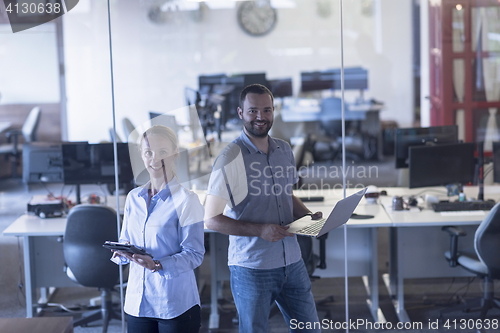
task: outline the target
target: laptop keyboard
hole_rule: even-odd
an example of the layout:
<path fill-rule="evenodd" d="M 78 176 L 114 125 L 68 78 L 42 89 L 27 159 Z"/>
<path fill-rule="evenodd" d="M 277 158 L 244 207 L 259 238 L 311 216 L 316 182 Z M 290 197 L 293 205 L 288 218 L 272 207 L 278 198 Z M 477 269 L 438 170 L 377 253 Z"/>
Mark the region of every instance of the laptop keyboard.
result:
<path fill-rule="evenodd" d="M 317 235 L 325 223 L 326 221 L 327 220 L 323 218 L 318 220 L 317 220 L 312 224 L 305 227 L 297 231 L 296 232 L 296 233 L 310 235 Z"/>

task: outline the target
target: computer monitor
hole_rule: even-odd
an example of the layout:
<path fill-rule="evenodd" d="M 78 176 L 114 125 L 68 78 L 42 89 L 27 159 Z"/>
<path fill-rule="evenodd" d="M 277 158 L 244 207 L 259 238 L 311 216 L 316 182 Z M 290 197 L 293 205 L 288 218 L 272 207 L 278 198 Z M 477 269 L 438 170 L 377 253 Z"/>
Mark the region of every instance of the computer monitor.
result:
<path fill-rule="evenodd" d="M 277 98 L 293 96 L 293 92 L 292 79 L 290 78 L 286 78 L 284 79 L 280 79 L 272 80 L 268 81 L 269 87 L 269 88 L 273 94 L 274 97 Z"/>
<path fill-rule="evenodd" d="M 301 91 L 304 92 L 316 91 L 333 89 L 334 85 L 333 79 L 333 74 L 328 72 L 315 71 L 311 72 L 301 72 Z"/>
<path fill-rule="evenodd" d="M 221 85 L 227 77 L 227 75 L 223 74 L 214 74 L 212 75 L 201 75 L 198 77 L 198 81 L 199 91 L 202 93 L 211 93 L 213 86 L 217 85 Z"/>
<path fill-rule="evenodd" d="M 161 125 L 166 126 L 173 130 L 175 134 L 178 134 L 179 128 L 179 126 L 174 115 L 164 114 L 163 114 L 159 112 L 150 111 L 149 114 L 152 126 L 157 125 Z"/>
<path fill-rule="evenodd" d="M 328 89 L 341 90 L 341 69 L 330 69 L 330 70 L 310 72 L 301 72 L 301 91 L 305 92 L 309 91 L 326 90 Z M 368 88 L 368 71 L 361 67 L 351 67 L 349 68 L 344 68 L 344 89 L 349 90 L 360 90 L 362 91 Z"/>
<path fill-rule="evenodd" d="M 243 83 L 244 87 L 245 87 L 251 84 L 260 84 L 265 86 L 269 88 L 269 83 L 267 79 L 266 78 L 266 73 L 248 73 L 244 74 L 236 75 L 237 76 L 243 76 L 244 80 Z"/>
<path fill-rule="evenodd" d="M 395 130 L 395 168 L 408 168 L 409 148 L 413 146 L 431 145 L 435 145 L 449 143 L 458 143 L 458 126 L 454 125 L 448 126 L 423 127 L 407 128 L 399 128 Z"/>
<path fill-rule="evenodd" d="M 409 188 L 425 187 L 430 186 L 445 186 L 451 184 L 459 184 L 464 185 L 473 182 L 475 170 L 475 160 L 474 155 L 476 143 L 457 143 L 455 144 L 445 144 L 430 146 L 420 146 L 410 147 L 409 152 Z"/>
<path fill-rule="evenodd" d="M 211 93 L 216 92 L 217 88 L 222 89 L 223 86 L 231 86 L 238 95 L 239 97 L 239 92 L 246 86 L 252 84 L 261 84 L 269 88 L 269 84 L 266 78 L 266 73 L 243 73 L 229 76 L 225 74 L 206 75 L 202 75 L 198 77 L 199 89 L 200 93 Z"/>
<path fill-rule="evenodd" d="M 149 114 L 150 121 L 151 120 L 157 117 L 162 115 L 162 113 L 158 112 L 150 111 Z"/>
<path fill-rule="evenodd" d="M 63 182 L 68 185 L 93 184 L 115 184 L 114 158 L 113 143 L 90 144 L 86 142 L 67 142 L 62 144 Z M 134 178 L 129 154 L 128 143 L 117 143 L 118 161 L 118 175 L 120 184 L 127 184 L 132 182 Z"/>
<path fill-rule="evenodd" d="M 368 88 L 368 71 L 361 67 L 353 67 L 349 68 L 344 68 L 344 89 L 349 90 L 364 90 Z M 333 76 L 333 83 L 334 81 L 333 89 L 337 90 L 341 89 L 341 69 L 334 69 L 329 71 Z"/>

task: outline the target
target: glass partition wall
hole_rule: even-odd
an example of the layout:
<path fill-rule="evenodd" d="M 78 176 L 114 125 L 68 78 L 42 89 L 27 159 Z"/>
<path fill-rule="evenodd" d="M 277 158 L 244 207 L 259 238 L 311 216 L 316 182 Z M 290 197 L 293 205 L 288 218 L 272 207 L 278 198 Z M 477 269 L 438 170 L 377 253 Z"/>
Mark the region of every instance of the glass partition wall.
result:
<path fill-rule="evenodd" d="M 239 136 L 243 126 L 237 114 L 239 91 L 249 83 L 263 83 L 275 93 L 275 116 L 271 134 L 290 143 L 295 150 L 300 180 L 296 194 L 303 197 L 322 196 L 328 200 L 320 207 L 327 216 L 336 202 L 346 195 L 342 187 L 360 189 L 369 185 L 387 186 L 380 178 L 378 162 L 384 160 L 382 149 L 382 119 L 396 119 L 400 124 L 411 125 L 413 120 L 413 93 L 411 32 L 411 1 L 316 1 L 294 0 L 266 1 L 110 1 L 109 19 L 105 1 L 83 1 L 64 17 L 64 34 L 67 75 L 67 140 L 97 142 L 115 140 L 128 143 L 136 185 L 144 183 L 142 162 L 137 156 L 137 145 L 144 130 L 155 124 L 167 125 L 176 131 L 181 151 L 176 173 L 186 186 L 204 195 L 214 158 L 224 145 Z M 353 320 L 382 324 L 386 319 L 378 306 L 381 282 L 379 268 L 386 264 L 379 260 L 379 232 L 377 228 L 340 227 L 329 233 L 327 240 L 312 242 L 315 255 L 309 258 L 310 274 L 322 279 L 312 278 L 313 294 L 334 297 L 317 303 L 322 328 L 348 330 L 346 323 Z M 215 283 L 227 300 L 231 299 L 228 273 L 224 257 L 214 273 L 215 266 L 200 269 L 200 277 Z M 209 328 L 219 327 L 217 300 L 211 302 Z M 372 203 L 367 209 L 363 198 L 361 212 L 378 215 L 378 206 Z M 286 331 L 284 320 L 274 318 L 278 327 Z M 201 298 L 208 302 L 210 293 L 206 287 Z M 326 245 L 326 257 L 319 257 L 322 245 Z M 388 226 L 389 218 L 383 216 L 381 226 Z M 212 287 L 211 294 L 221 295 L 220 291 Z M 215 251 L 216 245 L 210 243 L 210 250 Z M 124 194 L 128 188 L 123 188 L 117 193 Z M 298 148 L 305 145 L 303 154 Z"/>
<path fill-rule="evenodd" d="M 401 54 L 393 55 L 394 41 L 401 43 L 396 34 L 380 35 L 389 29 L 384 18 L 403 12 L 410 14 L 409 4 L 391 6 L 369 1 L 344 3 L 344 66 L 351 71 L 345 72 L 345 94 L 341 94 L 341 69 L 342 63 L 340 1 L 255 1 L 251 2 L 221 1 L 194 2 L 190 1 L 126 1 L 111 3 L 111 28 L 116 119 L 119 132 L 125 142 L 132 139 L 121 126 L 127 118 L 140 133 L 151 123 L 152 113 L 175 117 L 176 127 L 180 143 L 187 151 L 187 165 L 178 169 L 187 170 L 188 187 L 199 190 L 205 190 L 213 159 L 222 144 L 230 142 L 240 134 L 242 124 L 236 113 L 239 91 L 249 83 L 264 83 L 276 93 L 276 112 L 271 134 L 288 141 L 296 148 L 304 140 L 313 140 L 313 148 L 299 166 L 305 195 L 343 197 L 341 122 L 342 105 L 334 102 L 345 97 L 344 110 L 350 117 L 345 129 L 351 144 L 345 152 L 351 170 L 356 169 L 350 178 L 350 187 L 361 188 L 377 180 L 377 168 L 368 161 L 377 160 L 380 150 L 380 124 L 379 109 L 370 107 L 387 103 L 396 115 L 401 108 L 411 110 L 411 102 L 412 86 L 399 84 L 392 73 L 404 74 L 411 78 L 411 53 L 410 40 L 403 42 Z M 312 269 L 311 274 L 324 278 L 313 282 L 313 289 L 325 288 L 325 296 L 334 295 L 339 310 L 328 324 L 334 329 L 348 321 L 349 313 L 342 304 L 355 304 L 356 318 L 368 321 L 385 321 L 384 316 L 378 311 L 377 252 L 377 229 L 371 228 L 346 230 L 340 228 L 330 233 L 326 241 L 327 253 L 322 269 Z M 228 277 L 226 270 L 216 272 L 218 281 L 211 280 L 228 292 Z M 210 324 L 217 328 L 215 308 L 211 306 Z M 319 302 L 320 319 L 331 310 Z M 348 294 L 348 280 L 359 293 Z M 312 243 L 316 253 L 320 253 L 320 241 Z M 308 88 L 307 73 L 312 74 L 312 88 Z M 409 122 L 412 116 L 410 111 L 402 121 Z M 205 140 L 209 143 L 209 151 L 204 150 Z M 202 127 L 202 134 L 191 132 Z M 189 114 L 194 105 L 197 112 Z"/>
<path fill-rule="evenodd" d="M 393 141 L 386 143 L 382 135 L 386 122 L 395 122 L 401 127 L 414 127 L 414 102 L 415 96 L 412 37 L 412 1 L 388 0 L 270 0 L 242 1 L 220 0 L 197 1 L 181 0 L 82 0 L 62 18 L 65 85 L 65 95 L 60 97 L 66 109 L 61 131 L 63 141 L 84 142 L 94 145 L 117 142 L 117 165 L 122 176 L 122 166 L 131 163 L 135 181 L 118 180 L 118 186 L 113 182 L 99 190 L 112 206 L 123 204 L 107 195 L 125 195 L 131 188 L 147 181 L 142 162 L 138 156 L 138 144 L 145 129 L 156 124 L 168 125 L 179 137 L 180 154 L 176 162 L 176 172 L 183 185 L 195 191 L 203 198 L 214 158 L 224 145 L 232 141 L 241 133 L 242 125 L 237 113 L 239 92 L 248 83 L 264 83 L 275 95 L 274 122 L 270 134 L 286 141 L 293 147 L 300 179 L 296 194 L 302 197 L 323 197 L 326 201 L 305 203 L 313 210 L 319 206 L 327 216 L 336 202 L 345 196 L 344 186 L 360 189 L 370 185 L 381 187 L 397 185 L 391 179 L 394 169 L 385 167 L 384 143 L 390 148 Z M 313 239 L 314 254 L 320 254 L 322 244 L 326 246 L 326 258 L 309 257 L 313 279 L 312 286 L 314 295 L 334 296 L 334 301 L 317 302 L 319 319 L 328 319 L 321 328 L 349 330 L 348 320 L 382 323 L 387 319 L 378 307 L 382 273 L 387 273 L 386 264 L 390 218 L 384 214 L 382 206 L 363 200 L 360 204 L 361 214 L 382 216 L 377 227 L 341 227 L 330 232 L 324 243 Z M 223 258 L 219 266 L 201 266 L 199 280 L 210 280 L 216 271 L 218 280 L 212 280 L 221 290 L 224 298 L 231 300 L 226 262 Z M 216 328 L 219 324 L 217 300 L 209 310 L 209 328 Z M 95 190 L 82 180 L 80 194 L 84 203 Z M 219 290 L 202 290 L 202 303 L 221 296 Z M 274 319 L 277 329 L 287 330 L 285 321 Z M 454 67 L 465 67 L 465 63 L 456 60 Z M 210 251 L 216 251 L 216 244 L 210 244 Z M 460 75 L 455 73 L 454 81 L 460 81 Z M 125 145 L 127 154 L 120 154 Z M 464 98 L 457 94 L 456 101 Z"/>
<path fill-rule="evenodd" d="M 242 125 L 237 113 L 239 93 L 248 83 L 266 84 L 275 95 L 274 121 L 270 134 L 288 142 L 294 151 L 299 182 L 295 194 L 303 198 L 322 197 L 323 201 L 310 201 L 305 204 L 313 211 L 321 209 L 327 216 L 337 201 L 359 189 L 370 186 L 372 201 L 363 199 L 356 210 L 358 217 L 374 217 L 365 220 L 351 219 L 347 225 L 331 231 L 326 239 L 312 241 L 314 255 L 306 257 L 321 325 L 324 331 L 359 329 L 433 329 L 440 310 L 452 305 L 456 298 L 480 295 L 480 284 L 468 280 L 472 275 L 448 266 L 444 256 L 450 241 L 439 225 L 420 229 L 417 211 L 394 212 L 392 198 L 398 196 L 409 202 L 410 194 L 400 187 L 393 161 L 394 139 L 392 129 L 423 126 L 458 125 L 459 138 L 469 142 L 484 141 L 487 152 L 497 140 L 498 77 L 495 63 L 498 51 L 498 1 L 324 0 L 262 0 L 250 1 L 208 0 L 203 2 L 192 0 L 82 0 L 61 18 L 65 89 L 61 93 L 62 140 L 92 144 L 117 142 L 119 177 L 117 190 L 114 182 L 98 188 L 81 183 L 80 192 L 83 203 L 98 191 L 113 206 L 124 204 L 107 195 L 126 195 L 130 189 L 148 181 L 137 149 L 143 132 L 154 124 L 167 125 L 178 135 L 180 152 L 176 162 L 176 174 L 183 185 L 197 193 L 203 202 L 214 159 L 221 150 L 241 133 Z M 198 274 L 199 280 L 210 281 L 211 288 L 201 289 L 204 317 L 202 330 L 216 329 L 224 319 L 236 330 L 231 320 L 237 312 L 230 304 L 229 274 L 224 255 L 228 238 L 211 236 L 209 250 Z M 270 318 L 277 331 L 287 331 L 287 324 L 277 315 Z M 123 165 L 131 165 L 134 181 L 124 180 Z M 424 207 L 424 193 L 411 192 L 419 207 Z M 471 245 L 475 226 L 471 226 L 466 244 Z M 399 222 L 410 222 L 414 228 L 402 228 Z M 220 311 L 219 303 L 230 309 L 228 313 Z M 446 190 L 439 188 L 436 193 L 446 196 Z"/>

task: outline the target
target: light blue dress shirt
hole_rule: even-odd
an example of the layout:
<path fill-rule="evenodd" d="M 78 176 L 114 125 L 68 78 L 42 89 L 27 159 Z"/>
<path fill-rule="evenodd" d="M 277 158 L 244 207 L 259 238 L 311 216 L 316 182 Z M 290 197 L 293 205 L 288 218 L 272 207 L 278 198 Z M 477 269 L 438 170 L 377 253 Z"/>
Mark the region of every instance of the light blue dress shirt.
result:
<path fill-rule="evenodd" d="M 292 192 L 293 186 L 298 180 L 293 154 L 289 144 L 282 140 L 269 137 L 269 149 L 268 154 L 258 150 L 243 131 L 240 136 L 217 157 L 209 183 L 207 193 L 223 198 L 228 201 L 224 214 L 231 218 L 247 222 L 286 225 L 293 221 L 293 211 Z M 239 236 L 231 235 L 228 253 L 228 265 L 236 265 L 248 268 L 261 269 L 272 269 L 286 266 L 301 260 L 301 254 L 296 236 L 288 237 L 276 242 L 269 242 L 259 237 Z"/>
<path fill-rule="evenodd" d="M 125 206 L 123 226 L 120 238 L 121 242 L 127 241 L 139 247 L 143 248 L 162 264 L 163 269 L 154 273 L 135 263 L 131 263 L 124 309 L 127 314 L 138 317 L 149 317 L 165 319 L 175 318 L 200 302 L 194 271 L 202 262 L 204 253 L 204 228 L 203 221 L 204 211 L 197 195 L 181 186 L 174 177 L 159 193 L 152 197 L 148 208 L 148 193 L 149 183 L 142 187 L 134 189 L 128 194 Z"/>

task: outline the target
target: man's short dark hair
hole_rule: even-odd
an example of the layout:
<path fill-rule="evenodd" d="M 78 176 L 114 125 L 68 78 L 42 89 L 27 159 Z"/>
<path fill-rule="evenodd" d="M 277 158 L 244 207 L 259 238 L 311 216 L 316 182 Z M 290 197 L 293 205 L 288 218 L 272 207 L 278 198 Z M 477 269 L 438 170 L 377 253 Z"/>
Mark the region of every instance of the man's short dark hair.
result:
<path fill-rule="evenodd" d="M 239 106 L 243 111 L 243 105 L 246 98 L 247 94 L 251 93 L 260 94 L 269 94 L 271 98 L 273 106 L 274 104 L 274 97 L 272 93 L 268 88 L 263 85 L 259 84 L 251 84 L 247 86 L 241 91 L 240 97 Z"/>

